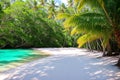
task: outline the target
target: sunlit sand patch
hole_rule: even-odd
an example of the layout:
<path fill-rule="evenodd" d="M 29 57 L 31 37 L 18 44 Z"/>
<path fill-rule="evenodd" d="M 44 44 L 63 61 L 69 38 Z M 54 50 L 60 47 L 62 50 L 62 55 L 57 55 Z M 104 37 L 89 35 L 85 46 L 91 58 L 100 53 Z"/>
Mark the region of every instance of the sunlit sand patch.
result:
<path fill-rule="evenodd" d="M 10 74 L 0 74 L 0 80 L 4 80 L 5 78 L 9 77 Z"/>

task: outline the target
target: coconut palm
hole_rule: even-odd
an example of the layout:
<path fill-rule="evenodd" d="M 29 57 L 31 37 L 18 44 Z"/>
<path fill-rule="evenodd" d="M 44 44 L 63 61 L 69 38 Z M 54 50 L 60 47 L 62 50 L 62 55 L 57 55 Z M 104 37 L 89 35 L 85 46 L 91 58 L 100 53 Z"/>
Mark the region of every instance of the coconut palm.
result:
<path fill-rule="evenodd" d="M 83 4 L 87 4 L 91 6 L 91 7 L 95 6 L 101 9 L 102 9 L 103 12 L 105 17 L 106 17 L 107 20 L 111 27 L 112 33 L 112 34 L 115 38 L 116 42 L 118 43 L 118 47 L 120 47 L 120 23 L 119 25 L 120 19 L 120 4 L 119 6 L 120 1 L 118 0 L 108 0 L 110 1 L 106 0 L 94 0 L 96 1 L 92 0 L 94 2 L 91 2 L 91 0 L 81 0 L 80 5 L 78 7 L 79 10 L 83 8 L 82 7 L 85 5 Z M 75 1 L 78 2 L 77 0 Z"/>
<path fill-rule="evenodd" d="M 115 35 L 116 40 L 118 43 L 119 46 L 120 44 L 120 29 L 119 27 L 120 23 L 119 25 L 120 17 L 120 13 L 119 15 L 120 11 L 120 9 L 119 11 L 120 7 L 119 5 L 120 1 L 118 0 L 114 1 L 116 0 L 109 0 L 111 1 L 105 0 L 91 0 L 93 1 L 89 0 L 79 0 L 81 1 L 75 0 L 75 2 L 79 2 L 80 3 L 78 7 L 78 10 L 81 10 L 84 5 L 86 4 L 92 7 L 94 6 L 95 7 L 102 9 L 103 13 L 104 13 L 104 17 L 105 17 L 109 25 L 109 28 L 111 25 L 111 30 L 112 30 L 114 37 Z"/>
<path fill-rule="evenodd" d="M 103 13 L 101 12 L 96 12 L 92 10 L 88 11 L 85 10 L 84 12 L 80 12 L 72 14 L 60 14 L 57 16 L 61 19 L 62 18 L 66 18 L 65 22 L 64 23 L 65 28 L 67 28 L 67 29 L 71 27 L 72 27 L 71 35 L 72 33 L 72 35 L 76 33 L 79 33 L 83 35 L 77 40 L 77 43 L 79 44 L 79 48 L 80 47 L 85 44 L 85 43 L 90 42 L 94 40 L 102 38 L 103 40 L 103 44 L 102 44 L 105 50 L 105 46 L 106 47 L 110 37 L 109 34 L 111 34 L 111 31 L 108 23 L 106 18 L 105 18 Z M 105 34 L 107 35 L 104 35 Z"/>
<path fill-rule="evenodd" d="M 102 44 L 104 52 L 106 47 L 110 49 L 110 46 L 109 41 L 112 37 L 116 37 L 115 38 L 119 46 L 120 44 L 120 23 L 119 25 L 120 19 L 120 7 L 119 5 L 120 1 L 118 0 L 109 0 L 111 1 L 103 0 L 74 0 L 75 3 L 77 3 L 77 13 L 71 14 L 63 14 L 63 13 L 58 15 L 58 18 L 61 19 L 65 19 L 64 24 L 65 28 L 70 29 L 72 28 L 71 34 L 82 34 L 82 37 L 81 35 L 79 39 L 78 37 L 77 43 L 79 44 L 79 48 L 80 47 L 86 43 L 89 42 L 93 41 L 97 39 L 103 39 Z"/>
<path fill-rule="evenodd" d="M 48 6 L 48 18 L 50 18 L 54 19 L 56 15 L 56 8 L 55 1 L 54 0 L 50 0 L 50 4 Z"/>

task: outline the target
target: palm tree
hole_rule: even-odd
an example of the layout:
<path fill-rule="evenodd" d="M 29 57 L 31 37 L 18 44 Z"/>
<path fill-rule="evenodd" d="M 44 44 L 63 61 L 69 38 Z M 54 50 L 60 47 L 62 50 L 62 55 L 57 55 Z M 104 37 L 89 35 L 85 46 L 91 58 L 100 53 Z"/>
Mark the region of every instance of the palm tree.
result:
<path fill-rule="evenodd" d="M 78 5 L 79 11 L 82 7 L 83 6 L 85 5 L 83 4 L 87 4 L 93 7 L 93 6 L 100 7 L 98 8 L 102 9 L 103 12 L 105 17 L 106 17 L 107 20 L 111 27 L 112 33 L 112 34 L 115 38 L 115 39 L 118 44 L 119 49 L 120 47 L 120 22 L 119 24 L 120 20 L 120 4 L 119 6 L 120 2 L 119 0 L 108 0 L 110 1 L 106 0 L 91 0 L 93 1 L 89 0 L 81 0 L 79 7 Z M 75 1 L 78 2 L 77 0 Z"/>
<path fill-rule="evenodd" d="M 46 0 L 40 0 L 40 5 L 45 6 L 46 2 L 48 1 Z"/>
<path fill-rule="evenodd" d="M 107 21 L 109 25 L 109 28 L 111 25 L 111 28 L 112 32 L 116 39 L 116 42 L 117 40 L 119 47 L 120 45 L 120 29 L 119 27 L 120 23 L 119 25 L 120 17 L 120 13 L 119 15 L 120 11 L 120 9 L 119 11 L 120 7 L 119 5 L 120 1 L 119 0 L 113 1 L 115 0 L 109 0 L 111 1 L 105 0 L 91 0 L 93 1 L 89 0 L 80 0 L 82 1 L 75 0 L 75 1 L 80 3 L 78 7 L 79 10 L 83 8 L 82 7 L 86 4 L 87 4 L 93 7 L 94 6 L 98 7 L 98 8 L 102 9 L 102 10 Z"/>
<path fill-rule="evenodd" d="M 55 1 L 53 0 L 51 0 L 49 5 L 48 8 L 48 18 L 50 18 L 54 19 L 56 15 L 56 8 Z"/>
<path fill-rule="evenodd" d="M 83 35 L 78 39 L 77 43 L 79 44 L 79 48 L 80 47 L 85 44 L 85 43 L 90 42 L 97 39 L 103 38 L 103 44 L 102 44 L 105 50 L 105 46 L 106 47 L 110 37 L 109 34 L 111 34 L 110 28 L 108 27 L 109 25 L 105 17 L 104 18 L 104 14 L 101 12 L 96 12 L 92 10 L 86 11 L 84 7 L 84 12 L 79 12 L 72 14 L 59 14 L 58 17 L 61 18 L 66 18 L 65 23 L 64 21 L 64 25 L 67 29 L 68 28 L 72 27 L 71 35 L 72 33 L 72 35 L 76 33 L 80 33 Z M 107 35 L 104 35 L 105 34 Z"/>
<path fill-rule="evenodd" d="M 82 37 L 81 35 L 79 39 L 78 37 L 77 43 L 79 44 L 79 48 L 80 47 L 86 43 L 89 42 L 93 41 L 97 39 L 101 39 L 103 40 L 102 43 L 104 54 L 105 56 L 105 49 L 106 47 L 110 49 L 110 47 L 109 40 L 113 37 L 115 37 L 116 40 L 119 46 L 120 46 L 120 23 L 119 25 L 120 19 L 120 8 L 119 4 L 120 2 L 119 0 L 113 1 L 115 0 L 106 1 L 108 0 L 74 0 L 74 2 L 80 4 L 78 5 L 77 6 L 77 13 L 71 14 L 63 14 L 63 13 L 58 15 L 59 19 L 65 19 L 64 24 L 64 26 L 68 29 L 70 29 L 72 27 L 71 35 L 78 33 L 76 34 L 82 34 Z M 113 11 L 114 10 L 116 11 Z"/>
<path fill-rule="evenodd" d="M 67 12 L 67 8 L 63 2 L 59 7 L 58 13 L 63 13 Z"/>

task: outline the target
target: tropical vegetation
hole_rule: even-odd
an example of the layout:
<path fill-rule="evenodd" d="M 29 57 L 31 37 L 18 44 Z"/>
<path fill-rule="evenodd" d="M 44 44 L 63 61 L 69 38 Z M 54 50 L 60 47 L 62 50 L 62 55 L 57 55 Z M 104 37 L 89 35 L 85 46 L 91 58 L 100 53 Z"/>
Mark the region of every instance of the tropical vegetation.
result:
<path fill-rule="evenodd" d="M 49 16 L 51 16 L 55 15 L 51 12 L 53 12 L 54 5 L 54 1 L 50 1 L 52 2 L 49 4 L 43 0 L 42 0 L 39 2 L 38 2 L 35 0 L 28 0 L 24 1 L 20 0 L 15 0 L 17 1 L 12 2 L 9 0 L 6 2 L 3 0 L 2 2 L 1 0 L 0 15 L 0 47 L 3 48 L 22 48 L 39 47 L 59 47 L 68 46 L 72 46 L 72 42 L 70 41 L 71 37 L 69 36 L 67 32 L 64 31 L 62 26 Z M 48 7 L 44 7 L 45 4 Z M 50 18 L 52 19 L 49 19 Z"/>
<path fill-rule="evenodd" d="M 116 54 L 120 54 L 118 53 L 117 52 L 119 51 L 120 43 L 120 22 L 119 24 L 120 18 L 120 7 L 119 5 L 120 1 L 118 0 L 85 0 L 74 0 L 73 5 L 74 6 L 73 11 L 72 13 L 64 12 L 66 13 L 59 13 L 57 18 L 60 19 L 64 19 L 63 24 L 65 28 L 71 30 L 71 35 L 76 34 L 81 34 L 77 41 L 78 45 L 79 43 L 79 48 L 88 42 L 89 43 L 96 40 L 101 41 L 101 45 L 104 53 L 103 52 L 103 56 L 109 55 L 113 55 L 112 50 L 114 50 L 113 46 L 114 44 L 116 49 L 115 48 Z M 107 54 L 106 52 L 107 49 Z"/>
<path fill-rule="evenodd" d="M 87 48 L 93 50 L 98 50 L 103 51 L 103 56 L 110 56 L 114 55 L 119 54 L 120 50 L 120 4 L 119 6 L 120 2 L 119 0 L 68 0 L 68 4 L 60 3 L 62 4 L 57 5 L 54 0 L 0 0 L 0 48 L 21 48 L 42 47 L 70 47 L 72 46 L 77 47 L 78 43 L 78 47 L 82 47 Z M 120 61 L 119 59 L 118 64 L 120 67 Z"/>

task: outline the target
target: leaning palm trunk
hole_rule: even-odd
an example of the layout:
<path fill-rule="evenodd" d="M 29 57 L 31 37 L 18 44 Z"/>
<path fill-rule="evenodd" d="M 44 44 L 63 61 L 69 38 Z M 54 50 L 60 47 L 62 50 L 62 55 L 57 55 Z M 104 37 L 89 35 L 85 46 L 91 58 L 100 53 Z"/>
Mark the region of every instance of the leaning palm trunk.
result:
<path fill-rule="evenodd" d="M 114 33 L 115 34 L 115 38 L 118 44 L 119 49 L 120 47 L 120 30 L 118 29 L 116 29 Z M 117 63 L 117 66 L 120 66 L 120 57 Z"/>

